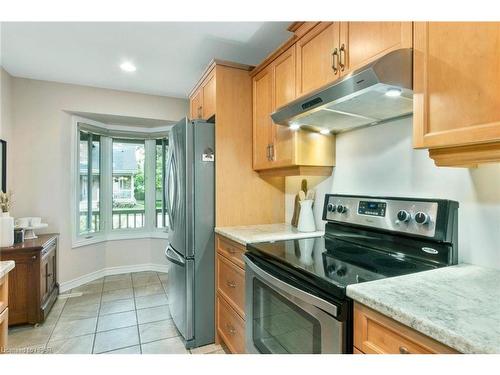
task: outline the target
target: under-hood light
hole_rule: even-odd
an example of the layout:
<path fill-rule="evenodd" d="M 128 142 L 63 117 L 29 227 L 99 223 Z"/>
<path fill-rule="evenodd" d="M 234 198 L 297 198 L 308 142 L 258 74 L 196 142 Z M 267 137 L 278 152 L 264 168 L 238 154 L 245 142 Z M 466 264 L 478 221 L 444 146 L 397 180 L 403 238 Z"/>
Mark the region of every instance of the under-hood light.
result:
<path fill-rule="evenodd" d="M 326 135 L 330 133 L 330 130 L 328 129 L 322 129 L 321 131 L 320 129 L 320 134 Z"/>
<path fill-rule="evenodd" d="M 401 95 L 402 94 L 402 90 L 398 88 L 391 88 L 386 91 L 385 95 L 391 97 L 397 97 Z"/>
<path fill-rule="evenodd" d="M 291 124 L 290 127 L 291 130 L 298 130 L 300 127 L 300 125 L 298 124 Z"/>

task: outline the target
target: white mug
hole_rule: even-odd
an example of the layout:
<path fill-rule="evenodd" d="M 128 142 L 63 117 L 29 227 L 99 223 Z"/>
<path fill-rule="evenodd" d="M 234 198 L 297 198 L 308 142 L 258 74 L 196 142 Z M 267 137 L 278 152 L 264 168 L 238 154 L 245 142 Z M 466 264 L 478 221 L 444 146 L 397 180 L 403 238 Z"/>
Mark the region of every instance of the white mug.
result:
<path fill-rule="evenodd" d="M 31 225 L 30 222 L 30 218 L 28 217 L 22 217 L 24 218 L 19 218 L 15 220 L 15 226 L 23 228 L 29 227 Z"/>

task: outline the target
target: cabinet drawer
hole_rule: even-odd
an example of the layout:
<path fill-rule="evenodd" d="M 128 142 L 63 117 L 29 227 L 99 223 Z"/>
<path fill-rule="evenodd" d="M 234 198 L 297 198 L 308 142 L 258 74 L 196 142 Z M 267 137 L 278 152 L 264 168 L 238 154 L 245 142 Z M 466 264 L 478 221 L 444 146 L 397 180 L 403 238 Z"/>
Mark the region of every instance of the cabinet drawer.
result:
<path fill-rule="evenodd" d="M 241 354 L 245 353 L 245 322 L 227 303 L 218 293 L 217 298 L 217 330 L 219 335 L 232 353 Z"/>
<path fill-rule="evenodd" d="M 0 280 L 0 312 L 2 312 L 8 305 L 8 275 L 4 275 Z"/>
<path fill-rule="evenodd" d="M 217 289 L 219 293 L 223 295 L 231 306 L 237 311 L 240 316 L 244 318 L 245 294 L 245 274 L 243 270 L 224 258 L 223 256 L 217 255 Z"/>
<path fill-rule="evenodd" d="M 0 312 L 0 354 L 6 353 L 4 352 L 7 347 L 8 324 L 8 308 Z"/>
<path fill-rule="evenodd" d="M 390 318 L 359 304 L 355 304 L 354 313 L 354 346 L 360 351 L 367 354 L 444 354 L 457 353 L 454 350 L 424 335 L 419 333 L 408 327 L 395 321 Z"/>
<path fill-rule="evenodd" d="M 244 263 L 243 256 L 246 250 L 245 246 L 242 245 L 223 237 L 218 235 L 216 238 L 216 248 L 218 252 L 227 258 L 240 267 L 244 268 Z"/>

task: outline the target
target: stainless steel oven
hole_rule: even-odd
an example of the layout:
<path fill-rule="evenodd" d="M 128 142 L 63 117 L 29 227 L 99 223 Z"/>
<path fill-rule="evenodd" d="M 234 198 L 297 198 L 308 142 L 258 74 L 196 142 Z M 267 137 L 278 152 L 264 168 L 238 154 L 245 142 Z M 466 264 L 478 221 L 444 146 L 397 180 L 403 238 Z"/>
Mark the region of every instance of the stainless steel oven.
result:
<path fill-rule="evenodd" d="M 341 311 L 346 308 L 341 301 L 337 301 L 315 289 L 313 285 L 299 282 L 290 274 L 276 266 L 247 252 L 245 256 L 246 271 L 246 353 L 258 353 L 281 354 L 289 353 L 298 354 L 344 353 L 346 349 L 346 327 L 345 314 Z"/>

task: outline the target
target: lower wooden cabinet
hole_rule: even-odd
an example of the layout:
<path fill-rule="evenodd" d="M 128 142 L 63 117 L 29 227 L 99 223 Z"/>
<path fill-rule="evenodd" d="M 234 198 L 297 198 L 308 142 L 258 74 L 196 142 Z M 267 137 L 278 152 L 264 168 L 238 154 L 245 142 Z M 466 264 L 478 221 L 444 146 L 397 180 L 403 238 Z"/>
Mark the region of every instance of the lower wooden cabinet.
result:
<path fill-rule="evenodd" d="M 47 234 L 10 247 L 0 248 L 0 260 L 13 260 L 16 264 L 15 268 L 9 273 L 9 325 L 28 324 L 35 324 L 43 322 L 46 318 L 57 298 L 59 290 L 57 282 L 57 235 Z"/>
<path fill-rule="evenodd" d="M 244 268 L 243 255 L 246 247 L 223 236 L 217 235 L 216 238 L 216 310 L 216 341 L 223 344 L 233 353 L 241 354 L 245 353 L 245 272 Z"/>
<path fill-rule="evenodd" d="M 448 347 L 400 323 L 361 304 L 355 303 L 354 308 L 354 344 L 353 353 L 358 354 L 447 354 L 458 353 L 453 349 Z"/>
<path fill-rule="evenodd" d="M 217 334 L 231 352 L 235 354 L 245 354 L 245 321 L 234 311 L 220 294 L 217 294 L 216 308 L 217 326 Z"/>
<path fill-rule="evenodd" d="M 0 354 L 4 354 L 7 347 L 8 323 L 8 279 L 9 275 L 7 274 L 0 278 Z"/>
<path fill-rule="evenodd" d="M 7 348 L 8 325 L 8 307 L 1 312 L 0 313 L 0 354 L 4 354 Z"/>

